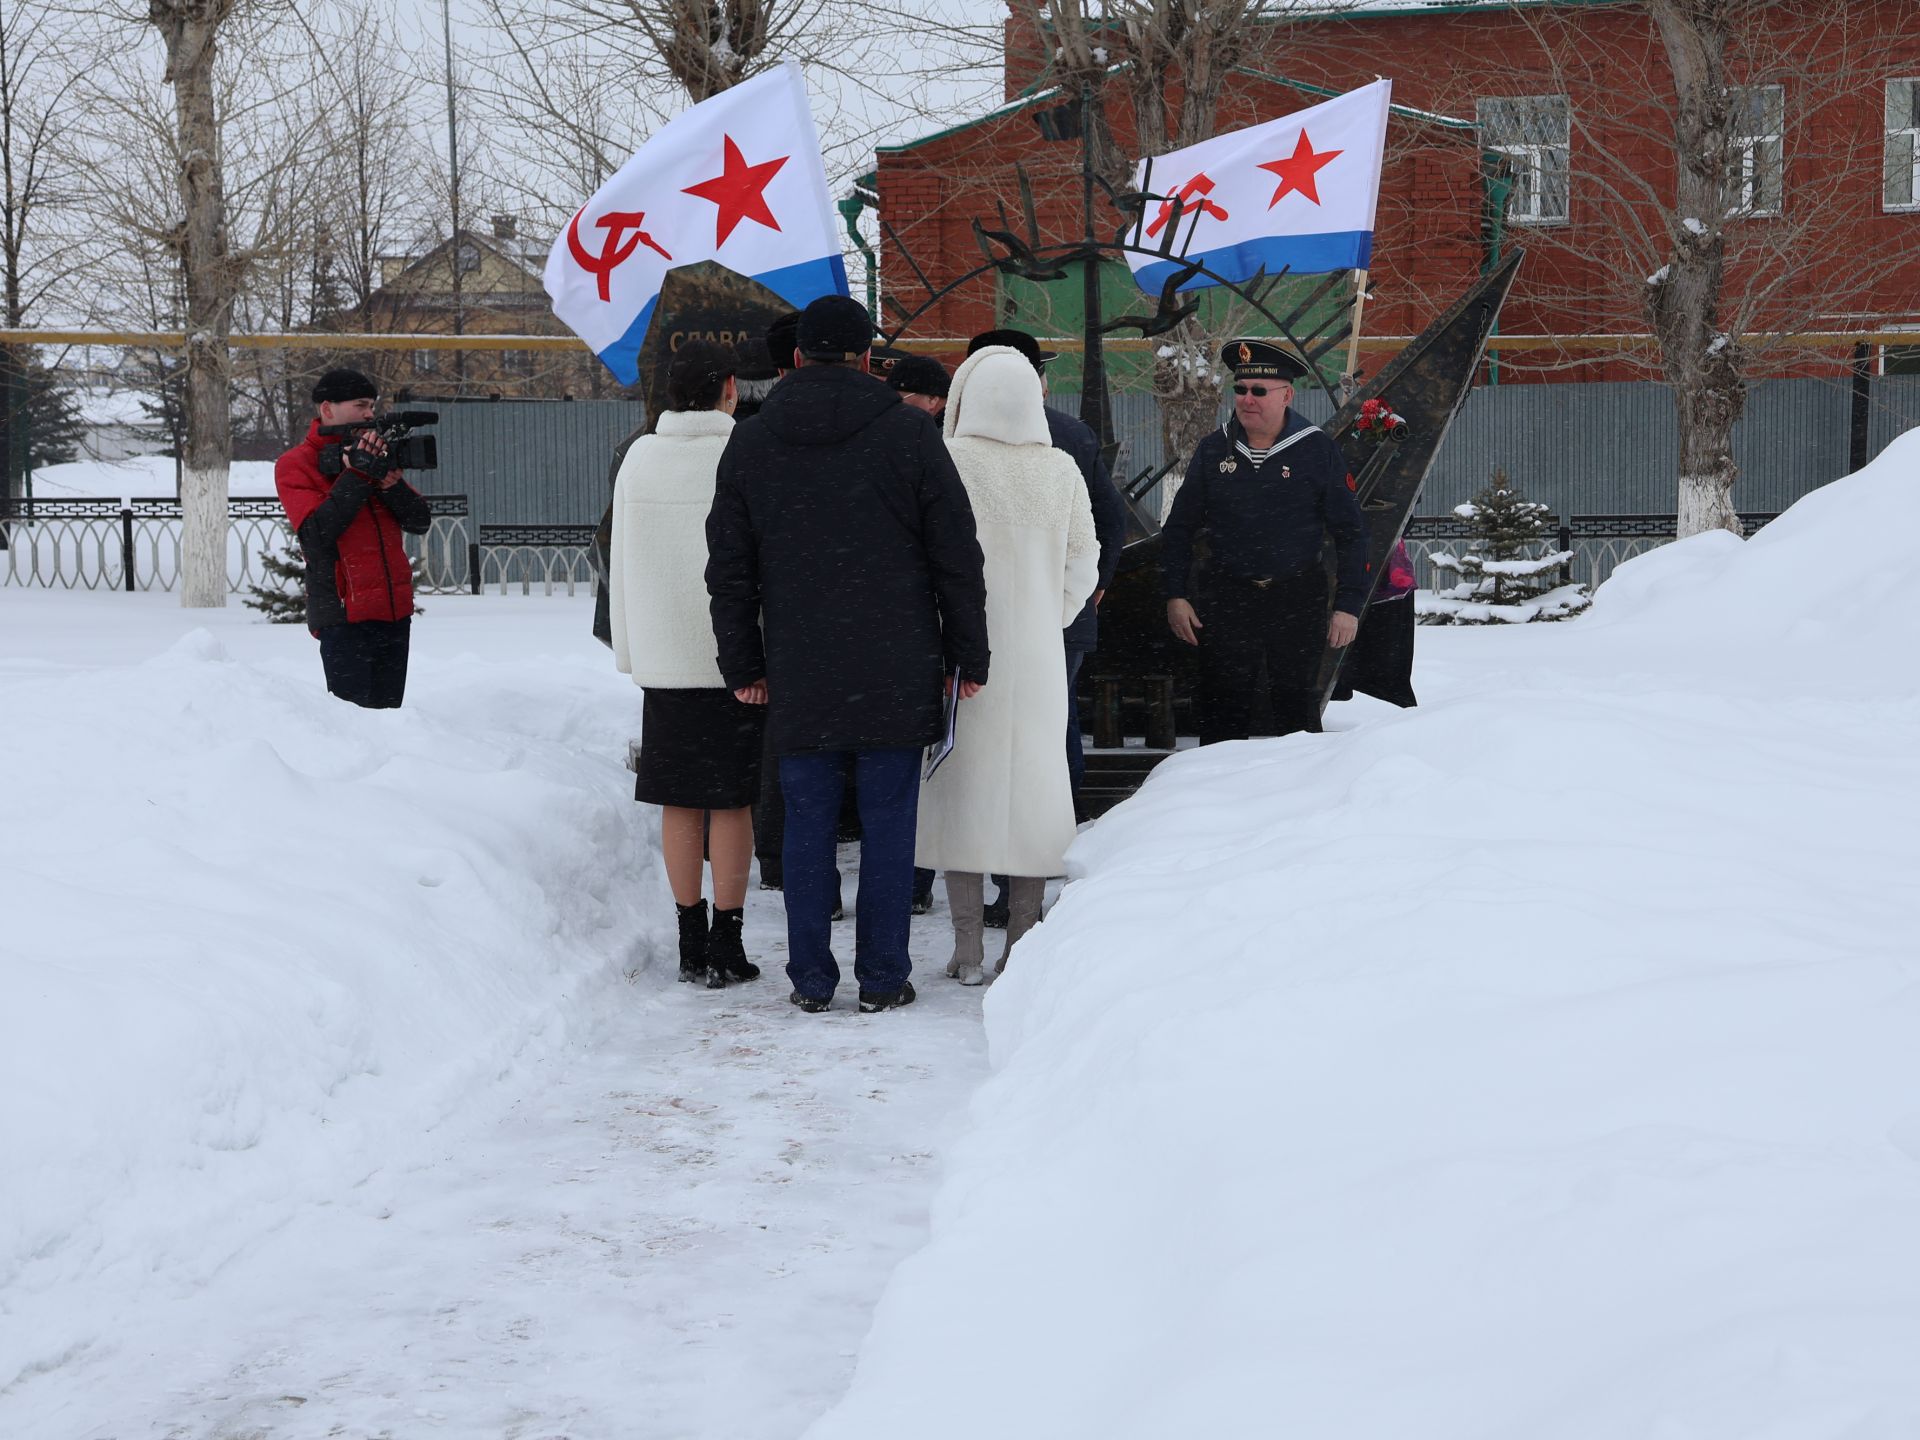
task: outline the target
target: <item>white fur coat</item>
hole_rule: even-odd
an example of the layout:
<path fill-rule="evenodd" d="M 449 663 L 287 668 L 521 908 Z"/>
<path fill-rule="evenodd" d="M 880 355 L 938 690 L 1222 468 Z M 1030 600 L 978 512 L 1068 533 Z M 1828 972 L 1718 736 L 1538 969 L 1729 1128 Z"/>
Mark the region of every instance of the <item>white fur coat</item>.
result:
<path fill-rule="evenodd" d="M 1064 748 L 1068 702 L 1061 629 L 1077 615 L 1097 581 L 1098 545 L 1085 484 L 1072 458 L 1048 445 L 1038 377 L 1019 352 L 995 346 L 968 358 L 954 378 L 947 414 L 947 444 L 968 493 L 985 562 L 991 664 L 987 686 L 959 706 L 955 750 L 922 790 L 915 852 L 922 867 L 1030 876 L 1058 875 L 1076 827 Z"/>
<path fill-rule="evenodd" d="M 717 465 L 733 428 L 733 417 L 718 411 L 661 413 L 655 434 L 642 436 L 629 447 L 616 478 L 609 571 L 609 611 L 616 666 L 641 686 L 661 688 L 722 688 L 704 574 L 708 556 L 705 525 L 714 497 Z"/>

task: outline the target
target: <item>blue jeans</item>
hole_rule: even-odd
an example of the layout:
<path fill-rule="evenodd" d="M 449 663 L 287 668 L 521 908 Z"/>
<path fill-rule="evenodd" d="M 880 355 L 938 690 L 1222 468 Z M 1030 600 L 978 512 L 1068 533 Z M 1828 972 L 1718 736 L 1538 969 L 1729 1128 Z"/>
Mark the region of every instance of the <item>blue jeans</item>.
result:
<path fill-rule="evenodd" d="M 1065 651 L 1068 698 L 1068 708 L 1066 741 L 1071 793 L 1077 799 L 1083 780 L 1085 761 L 1076 692 L 1077 676 L 1090 650 L 1069 645 Z"/>
<path fill-rule="evenodd" d="M 837 886 L 835 836 L 843 793 L 850 769 L 855 780 L 862 829 L 860 871 L 856 910 L 855 976 L 862 994 L 890 994 L 902 988 L 910 976 L 909 939 L 918 794 L 923 751 L 917 747 L 783 756 L 778 763 L 785 804 L 783 864 L 789 947 L 787 973 L 795 991 L 811 998 L 831 997 L 841 975 L 831 947 L 831 915 Z"/>

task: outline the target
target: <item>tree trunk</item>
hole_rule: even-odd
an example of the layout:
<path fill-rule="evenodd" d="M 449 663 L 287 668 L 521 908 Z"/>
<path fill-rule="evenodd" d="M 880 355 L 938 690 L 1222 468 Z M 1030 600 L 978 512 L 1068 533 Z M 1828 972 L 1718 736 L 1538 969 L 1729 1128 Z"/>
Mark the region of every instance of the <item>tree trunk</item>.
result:
<path fill-rule="evenodd" d="M 1724 361 L 1688 375 L 1684 381 L 1673 386 L 1679 426 L 1679 471 L 1676 535 L 1681 538 L 1715 529 L 1743 532 L 1732 494 L 1738 471 L 1732 452 L 1732 430 L 1744 407 L 1744 384 L 1732 363 Z"/>
<path fill-rule="evenodd" d="M 1715 528 L 1741 532 L 1731 492 L 1738 472 L 1732 453 L 1732 428 L 1744 409 L 1746 364 L 1738 336 L 1720 328 L 1725 291 L 1725 239 L 1733 118 L 1725 74 L 1732 0 L 1648 0 L 1648 8 L 1666 50 L 1674 83 L 1675 208 L 1670 218 L 1671 259 L 1648 283 L 1648 313 L 1675 402 L 1679 436 L 1677 535 L 1681 538 Z"/>
<path fill-rule="evenodd" d="M 234 0 L 152 0 L 150 18 L 166 42 L 166 79 L 174 86 L 182 218 L 173 238 L 185 302 L 185 433 L 181 462 L 180 493 L 183 514 L 180 569 L 182 605 L 189 608 L 224 607 L 228 592 L 226 565 L 229 475 L 232 447 L 230 411 L 231 367 L 229 341 L 236 276 L 229 251 L 214 88 L 216 32 L 232 11 Z"/>

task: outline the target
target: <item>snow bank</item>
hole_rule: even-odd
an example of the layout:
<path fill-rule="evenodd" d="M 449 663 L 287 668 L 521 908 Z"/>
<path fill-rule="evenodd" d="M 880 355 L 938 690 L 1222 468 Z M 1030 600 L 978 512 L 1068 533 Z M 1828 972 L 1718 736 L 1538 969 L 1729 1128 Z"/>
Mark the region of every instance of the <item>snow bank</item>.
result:
<path fill-rule="evenodd" d="M 588 639 L 584 656 L 417 662 L 406 710 L 365 712 L 327 698 L 306 636 L 292 637 L 300 665 L 240 662 L 207 630 L 138 665 L 72 670 L 27 661 L 0 676 L 10 757 L 0 849 L 0 1144 L 8 1180 L 0 1194 L 0 1401 L 38 1373 L 72 1359 L 109 1360 L 129 1309 L 182 1297 L 304 1203 L 383 1204 L 377 1171 L 430 1155 L 423 1132 L 568 1041 L 587 1000 L 640 958 L 641 933 L 659 930 L 631 877 L 650 846 L 620 767 L 638 696 Z"/>
<path fill-rule="evenodd" d="M 1752 541 L 1704 536 L 1621 566 L 1582 625 L 1502 632 L 1510 665 L 1488 688 L 1338 732 L 1180 754 L 1074 846 L 1075 881 L 986 1004 L 995 1067 L 936 1204 L 930 1245 L 895 1274 L 847 1397 L 813 1438 L 1305 1436 L 1352 1440 L 1891 1439 L 1920 1429 L 1920 953 L 1911 928 L 1920 903 L 1920 614 L 1902 566 L 1864 559 L 1859 536 L 1920 531 L 1920 431 L 1861 474 L 1815 491 Z"/>
<path fill-rule="evenodd" d="M 176 495 L 176 462 L 168 456 L 138 456 L 119 461 L 79 461 L 41 467 L 34 472 L 34 496 L 40 499 L 102 498 L 167 498 Z M 231 497 L 275 497 L 272 461 L 235 461 L 230 468 L 229 492 Z"/>

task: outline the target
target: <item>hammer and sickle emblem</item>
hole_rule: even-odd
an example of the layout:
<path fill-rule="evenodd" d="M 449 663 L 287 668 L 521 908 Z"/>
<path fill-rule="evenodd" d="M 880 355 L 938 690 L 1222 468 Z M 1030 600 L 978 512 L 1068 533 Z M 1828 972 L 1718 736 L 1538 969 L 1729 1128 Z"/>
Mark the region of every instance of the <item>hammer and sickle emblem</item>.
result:
<path fill-rule="evenodd" d="M 1241 364 L 1245 364 L 1250 362 L 1252 358 L 1252 354 L 1250 346 L 1243 342 L 1238 346 L 1238 359 Z"/>
<path fill-rule="evenodd" d="M 670 262 L 672 257 L 643 230 L 639 228 L 644 219 L 644 212 L 609 212 L 594 223 L 606 232 L 601 252 L 597 257 L 587 250 L 578 233 L 582 211 L 576 213 L 568 227 L 568 244 L 572 256 L 580 267 L 596 277 L 599 300 L 609 302 L 611 272 L 630 257 L 642 242 Z"/>

